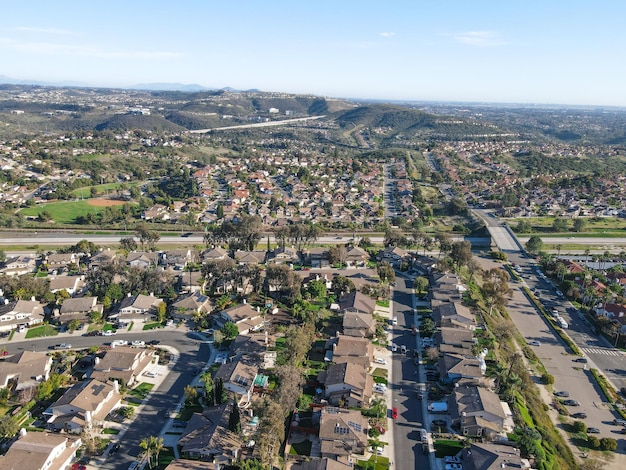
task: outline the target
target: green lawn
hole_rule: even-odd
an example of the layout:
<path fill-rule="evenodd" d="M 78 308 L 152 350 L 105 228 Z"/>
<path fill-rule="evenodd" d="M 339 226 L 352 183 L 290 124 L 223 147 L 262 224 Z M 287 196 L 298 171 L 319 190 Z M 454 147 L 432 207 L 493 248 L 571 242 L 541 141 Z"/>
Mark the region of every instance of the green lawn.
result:
<path fill-rule="evenodd" d="M 120 188 L 123 183 L 116 182 L 112 183 L 99 184 L 75 189 L 70 194 L 75 197 L 80 198 L 80 197 L 87 198 L 91 197 L 91 188 L 95 187 L 98 195 L 106 194 L 108 190 L 108 192 L 112 193 L 116 190 Z M 141 184 L 141 182 L 135 182 L 131 183 L 125 183 L 125 187 L 135 186 Z"/>
<path fill-rule="evenodd" d="M 104 208 L 89 205 L 87 201 L 66 201 L 62 202 L 55 202 L 22 209 L 20 213 L 25 216 L 37 217 L 40 214 L 45 211 L 49 213 L 52 219 L 59 224 L 70 224 L 75 223 L 78 216 L 86 216 L 92 213 L 96 213 Z"/>
<path fill-rule="evenodd" d="M 153 384 L 142 382 L 141 384 L 129 391 L 129 394 L 135 397 L 142 399 L 144 399 L 152 389 L 155 385 Z"/>
<path fill-rule="evenodd" d="M 143 330 L 149 330 L 161 328 L 163 327 L 163 324 L 158 322 L 153 322 L 155 323 L 149 323 L 145 325 L 144 324 Z"/>
<path fill-rule="evenodd" d="M 119 434 L 120 430 L 116 429 L 108 428 L 106 428 L 102 430 L 103 435 L 104 434 L 108 434 L 115 435 Z"/>
<path fill-rule="evenodd" d="M 308 440 L 298 443 L 292 443 L 289 454 L 293 454 L 304 455 L 309 456 L 311 452 L 312 445 L 312 441 Z"/>
<path fill-rule="evenodd" d="M 453 456 L 457 454 L 461 450 L 464 448 L 464 443 L 460 441 L 456 440 L 438 440 L 434 442 L 435 454 L 436 458 L 442 458 L 446 456 Z"/>
<path fill-rule="evenodd" d="M 31 328 L 27 330 L 25 338 L 27 339 L 32 338 L 37 338 L 41 337 L 54 336 L 58 335 L 58 331 L 55 327 L 48 325 L 42 325 L 42 326 Z"/>

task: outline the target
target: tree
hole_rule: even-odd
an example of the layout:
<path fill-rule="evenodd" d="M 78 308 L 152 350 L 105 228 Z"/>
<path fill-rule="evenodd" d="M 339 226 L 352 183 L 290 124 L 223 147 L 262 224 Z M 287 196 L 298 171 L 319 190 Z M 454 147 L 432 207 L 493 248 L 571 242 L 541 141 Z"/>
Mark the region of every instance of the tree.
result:
<path fill-rule="evenodd" d="M 121 249 L 127 252 L 131 252 L 136 250 L 137 248 L 137 243 L 134 238 L 135 237 L 125 237 L 120 239 L 120 249 Z"/>
<path fill-rule="evenodd" d="M 347 248 L 343 245 L 336 245 L 338 246 L 333 246 L 329 248 L 329 262 L 332 264 L 337 264 L 344 267 L 346 261 L 347 255 Z"/>
<path fill-rule="evenodd" d="M 421 276 L 417 276 L 414 281 L 415 289 L 419 295 L 422 295 L 427 292 L 429 284 L 429 281 L 427 277 Z"/>
<path fill-rule="evenodd" d="M 136 231 L 137 236 L 139 240 L 143 251 L 144 249 L 152 250 L 160 239 L 160 235 L 155 231 L 149 229 L 147 225 L 144 223 L 137 226 Z"/>
<path fill-rule="evenodd" d="M 206 370 L 201 373 L 200 377 L 199 377 L 201 382 L 204 383 L 204 388 L 207 395 L 212 388 L 213 390 L 213 384 L 212 375 L 210 371 Z"/>
<path fill-rule="evenodd" d="M 341 297 L 344 294 L 355 291 L 356 288 L 352 280 L 344 276 L 339 275 L 333 277 L 332 281 L 331 288 L 333 292 L 337 297 Z"/>
<path fill-rule="evenodd" d="M 215 383 L 215 389 L 214 387 L 215 395 L 215 402 L 218 406 L 219 405 L 223 403 L 225 399 L 225 394 L 224 383 L 222 378 L 218 378 L 216 382 Z"/>
<path fill-rule="evenodd" d="M 471 249 L 471 243 L 468 241 L 463 241 L 459 242 L 453 242 L 451 249 L 450 256 L 455 266 L 459 269 L 463 266 L 466 266 L 472 256 Z"/>
<path fill-rule="evenodd" d="M 552 229 L 555 232 L 563 232 L 568 230 L 568 222 L 567 220 L 560 217 L 556 217 L 553 222 Z"/>
<path fill-rule="evenodd" d="M 572 426 L 575 433 L 586 433 L 587 431 L 587 426 L 584 421 L 580 421 L 579 420 L 574 422 Z"/>
<path fill-rule="evenodd" d="M 377 267 L 377 272 L 381 282 L 384 283 L 391 283 L 395 282 L 396 277 L 395 276 L 395 272 L 393 268 L 390 263 L 386 262 L 380 262 Z"/>
<path fill-rule="evenodd" d="M 600 446 L 600 440 L 595 436 L 588 435 L 587 438 L 587 443 L 590 448 L 594 449 L 598 449 Z"/>
<path fill-rule="evenodd" d="M 140 447 L 144 450 L 143 454 L 145 455 L 148 462 L 149 468 L 152 468 L 158 464 L 158 458 L 159 454 L 164 448 L 164 439 L 159 437 L 153 436 L 149 436 L 149 437 L 142 439 L 140 443 Z"/>
<path fill-rule="evenodd" d="M 20 424 L 17 419 L 9 414 L 5 414 L 0 420 L 0 436 L 5 437 L 5 438 L 14 436 L 19 430 Z"/>
<path fill-rule="evenodd" d="M 118 413 L 125 419 L 129 419 L 133 416 L 134 412 L 134 407 L 130 406 L 123 406 L 118 409 Z"/>
<path fill-rule="evenodd" d="M 425 318 L 420 324 L 419 328 L 420 336 L 423 337 L 430 337 L 435 331 L 435 324 L 433 320 L 429 318 Z"/>
<path fill-rule="evenodd" d="M 222 328 L 221 327 L 221 331 L 224 336 L 227 340 L 234 339 L 239 333 L 238 328 L 235 323 L 230 322 L 226 322 Z"/>
<path fill-rule="evenodd" d="M 237 434 L 241 433 L 241 417 L 239 408 L 238 403 L 235 397 L 231 411 L 229 417 L 228 429 L 233 432 Z"/>
<path fill-rule="evenodd" d="M 80 326 L 81 325 L 79 320 L 77 319 L 72 319 L 69 323 L 68 321 L 67 327 L 68 331 L 73 332 L 79 328 Z"/>
<path fill-rule="evenodd" d="M 614 451 L 618 448 L 618 444 L 616 439 L 604 437 L 600 439 L 600 448 L 603 450 Z"/>
<path fill-rule="evenodd" d="M 573 224 L 573 230 L 576 232 L 583 232 L 585 228 L 586 224 L 586 220 L 582 218 L 575 218 Z"/>
<path fill-rule="evenodd" d="M 196 400 L 198 396 L 198 392 L 196 388 L 189 384 L 185 386 L 184 391 L 185 401 L 188 403 L 192 403 Z"/>
<path fill-rule="evenodd" d="M 431 361 L 437 361 L 439 358 L 439 350 L 435 347 L 427 347 L 424 354 L 427 359 Z"/>
<path fill-rule="evenodd" d="M 542 247 L 543 247 L 543 243 L 542 239 L 538 236 L 534 235 L 529 238 L 529 239 L 526 244 L 526 249 L 529 253 L 534 254 L 536 254 L 541 251 Z"/>

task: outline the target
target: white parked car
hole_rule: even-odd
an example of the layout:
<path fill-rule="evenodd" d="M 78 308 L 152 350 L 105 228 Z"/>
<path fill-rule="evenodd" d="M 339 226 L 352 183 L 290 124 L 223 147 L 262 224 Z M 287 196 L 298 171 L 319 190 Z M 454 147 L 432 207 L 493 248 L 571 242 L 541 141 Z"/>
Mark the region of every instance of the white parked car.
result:
<path fill-rule="evenodd" d="M 140 340 L 136 340 L 132 341 L 131 345 L 135 347 L 143 347 L 145 346 L 145 342 Z"/>
<path fill-rule="evenodd" d="M 387 363 L 387 361 L 385 359 L 381 358 L 375 358 L 375 363 L 380 364 L 386 365 Z"/>
<path fill-rule="evenodd" d="M 111 343 L 112 346 L 124 346 L 128 345 L 128 341 L 124 340 L 116 340 Z"/>
<path fill-rule="evenodd" d="M 157 372 L 151 371 L 145 371 L 143 375 L 147 377 L 151 377 L 152 378 L 157 377 Z"/>
<path fill-rule="evenodd" d="M 114 330 L 104 330 L 106 331 L 102 331 L 101 335 L 104 336 L 112 336 L 117 334 L 118 333 Z"/>

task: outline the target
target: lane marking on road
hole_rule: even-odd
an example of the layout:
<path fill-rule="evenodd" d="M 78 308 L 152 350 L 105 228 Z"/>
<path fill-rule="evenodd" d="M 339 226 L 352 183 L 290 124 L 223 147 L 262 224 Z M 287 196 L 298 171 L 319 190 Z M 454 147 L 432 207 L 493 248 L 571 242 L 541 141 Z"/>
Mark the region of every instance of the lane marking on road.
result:
<path fill-rule="evenodd" d="M 613 349 L 593 348 L 581 348 L 582 351 L 589 354 L 593 354 L 608 355 L 622 357 L 624 356 L 624 353 L 618 350 Z"/>

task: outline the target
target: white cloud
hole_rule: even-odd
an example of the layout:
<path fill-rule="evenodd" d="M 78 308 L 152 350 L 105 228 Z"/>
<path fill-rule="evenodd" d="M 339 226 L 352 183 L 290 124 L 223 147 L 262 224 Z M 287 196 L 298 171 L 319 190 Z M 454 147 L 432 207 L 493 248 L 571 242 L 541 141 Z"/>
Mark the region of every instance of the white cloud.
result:
<path fill-rule="evenodd" d="M 460 43 L 466 45 L 483 47 L 503 45 L 504 43 L 499 38 L 497 33 L 492 31 L 471 31 L 457 34 L 453 37 Z"/>
<path fill-rule="evenodd" d="M 383 32 L 379 33 L 379 36 L 384 37 L 386 38 L 395 36 L 396 33 L 392 32 Z"/>

